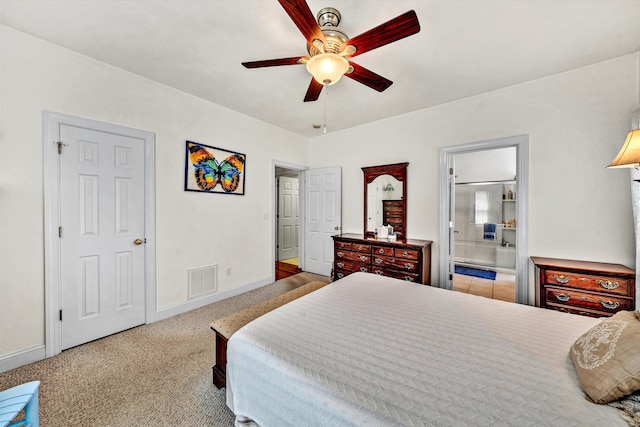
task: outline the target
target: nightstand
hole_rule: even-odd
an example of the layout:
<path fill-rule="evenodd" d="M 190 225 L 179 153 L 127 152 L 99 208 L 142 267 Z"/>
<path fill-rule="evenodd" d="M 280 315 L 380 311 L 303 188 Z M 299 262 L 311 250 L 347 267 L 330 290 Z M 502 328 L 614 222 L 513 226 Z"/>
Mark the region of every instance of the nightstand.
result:
<path fill-rule="evenodd" d="M 620 310 L 635 310 L 635 271 L 621 264 L 614 264 L 538 257 L 530 257 L 535 267 L 536 288 L 535 286 L 536 306 L 556 310 L 587 316 L 596 317 L 611 316 Z"/>

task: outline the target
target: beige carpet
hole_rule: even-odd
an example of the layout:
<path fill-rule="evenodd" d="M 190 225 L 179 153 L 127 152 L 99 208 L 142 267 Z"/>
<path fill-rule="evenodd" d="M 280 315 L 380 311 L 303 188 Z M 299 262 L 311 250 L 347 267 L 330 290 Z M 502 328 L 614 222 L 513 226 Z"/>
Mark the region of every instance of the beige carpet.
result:
<path fill-rule="evenodd" d="M 159 322 L 134 328 L 63 352 L 57 356 L 0 374 L 0 391 L 31 380 L 40 380 L 40 418 L 42 427 L 105 426 L 233 426 L 233 415 L 225 403 L 225 391 L 213 386 L 211 369 L 215 361 L 215 339 L 209 325 L 212 321 L 315 280 L 329 281 L 328 277 L 307 273 L 300 273 L 266 286 Z"/>

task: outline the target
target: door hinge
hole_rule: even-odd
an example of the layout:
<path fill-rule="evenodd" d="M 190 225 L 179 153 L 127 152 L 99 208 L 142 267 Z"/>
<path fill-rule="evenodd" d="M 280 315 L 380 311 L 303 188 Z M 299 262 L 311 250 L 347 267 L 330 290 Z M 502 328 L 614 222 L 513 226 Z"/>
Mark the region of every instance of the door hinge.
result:
<path fill-rule="evenodd" d="M 62 238 L 63 236 L 63 227 L 61 226 L 59 226 L 59 238 Z"/>
<path fill-rule="evenodd" d="M 62 309 L 60 309 L 59 312 L 59 320 L 61 321 L 63 320 Z"/>
<path fill-rule="evenodd" d="M 453 276 L 450 272 L 449 276 L 449 280 L 452 281 L 453 280 Z"/>
<path fill-rule="evenodd" d="M 454 170 L 453 168 L 449 168 L 449 175 L 453 175 L 454 174 Z"/>

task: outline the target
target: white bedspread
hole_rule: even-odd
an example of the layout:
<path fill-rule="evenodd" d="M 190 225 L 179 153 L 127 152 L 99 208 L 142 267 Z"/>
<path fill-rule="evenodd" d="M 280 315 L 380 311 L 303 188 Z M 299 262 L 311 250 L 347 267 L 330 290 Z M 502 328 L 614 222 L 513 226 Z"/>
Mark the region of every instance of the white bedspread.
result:
<path fill-rule="evenodd" d="M 569 347 L 578 336 L 597 323 L 595 319 L 510 303 L 400 281 L 367 273 L 355 273 L 254 320 L 234 334 L 228 344 L 227 383 L 227 403 L 237 416 L 250 418 L 262 427 L 303 426 L 403 426 L 436 425 L 599 426 L 626 425 L 614 408 L 591 403 L 585 399 L 568 354 Z"/>

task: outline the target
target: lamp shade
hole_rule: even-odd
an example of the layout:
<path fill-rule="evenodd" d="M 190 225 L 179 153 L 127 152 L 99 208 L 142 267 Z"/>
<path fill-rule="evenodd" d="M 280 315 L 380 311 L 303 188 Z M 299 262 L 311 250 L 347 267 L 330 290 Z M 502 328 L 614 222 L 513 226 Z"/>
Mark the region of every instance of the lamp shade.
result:
<path fill-rule="evenodd" d="M 624 144 L 615 158 L 607 168 L 640 167 L 640 129 L 630 130 Z"/>
<path fill-rule="evenodd" d="M 343 57 L 337 54 L 331 53 L 323 53 L 311 57 L 308 61 L 306 65 L 307 70 L 314 78 L 317 82 L 323 85 L 332 85 L 338 82 L 342 76 L 346 73 L 349 68 L 349 62 Z"/>

